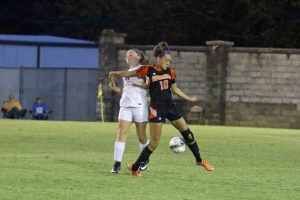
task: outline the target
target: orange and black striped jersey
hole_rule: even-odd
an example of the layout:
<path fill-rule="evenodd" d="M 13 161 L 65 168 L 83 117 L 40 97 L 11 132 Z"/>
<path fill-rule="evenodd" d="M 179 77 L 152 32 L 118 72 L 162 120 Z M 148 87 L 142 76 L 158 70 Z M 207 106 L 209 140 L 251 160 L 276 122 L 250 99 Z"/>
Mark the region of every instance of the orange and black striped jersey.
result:
<path fill-rule="evenodd" d="M 171 86 L 171 85 L 175 83 L 175 80 L 176 74 L 173 68 L 171 67 L 170 67 L 165 70 L 160 70 L 153 64 L 149 65 L 145 65 L 139 68 L 136 72 L 136 74 L 140 77 L 145 77 L 145 76 L 149 77 L 149 90 L 151 101 L 150 105 L 163 105 L 172 103 Z"/>

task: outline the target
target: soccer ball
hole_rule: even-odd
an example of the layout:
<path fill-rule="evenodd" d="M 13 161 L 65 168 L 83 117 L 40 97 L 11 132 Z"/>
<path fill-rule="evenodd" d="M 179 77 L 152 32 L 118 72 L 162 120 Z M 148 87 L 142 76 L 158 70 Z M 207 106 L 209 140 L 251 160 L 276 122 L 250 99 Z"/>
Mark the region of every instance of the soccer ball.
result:
<path fill-rule="evenodd" d="M 170 149 L 175 153 L 181 153 L 185 151 L 185 143 L 183 138 L 178 137 L 174 137 L 170 139 L 169 145 Z"/>

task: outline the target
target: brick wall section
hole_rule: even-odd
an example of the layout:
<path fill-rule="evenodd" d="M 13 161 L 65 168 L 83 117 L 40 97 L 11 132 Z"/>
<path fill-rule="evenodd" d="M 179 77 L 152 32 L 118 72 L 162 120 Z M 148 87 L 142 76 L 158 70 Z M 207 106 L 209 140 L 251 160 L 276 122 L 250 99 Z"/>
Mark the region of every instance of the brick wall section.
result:
<path fill-rule="evenodd" d="M 300 54 L 270 53 L 247 53 L 231 52 L 229 56 L 228 70 L 226 90 L 226 100 L 227 104 L 226 109 L 226 124 L 235 125 L 263 126 L 300 128 Z"/>
<path fill-rule="evenodd" d="M 216 124 L 269 127 L 294 128 L 300 128 L 300 49 L 294 49 L 250 48 L 238 48 L 232 47 L 233 43 L 224 41 L 208 41 L 206 47 L 171 46 L 172 54 L 172 63 L 177 74 L 177 83 L 181 89 L 190 95 L 195 95 L 201 100 L 200 104 L 204 106 L 205 112 L 204 116 L 206 124 Z M 152 53 L 153 45 L 128 45 L 121 42 L 114 44 L 100 44 L 102 49 L 100 57 L 107 59 L 101 63 L 100 72 L 105 84 L 107 82 L 106 78 L 110 70 L 127 70 L 128 67 L 125 61 L 125 55 L 127 50 L 131 48 L 137 48 L 145 52 L 147 58 L 150 62 L 154 62 L 153 51 Z M 107 106 L 106 107 L 107 118 L 116 120 L 117 118 L 119 97 L 111 92 L 104 86 L 107 92 L 105 97 Z M 180 99 L 174 96 L 174 100 L 185 117 L 193 104 Z M 109 53 L 110 55 L 101 55 L 103 54 Z"/>

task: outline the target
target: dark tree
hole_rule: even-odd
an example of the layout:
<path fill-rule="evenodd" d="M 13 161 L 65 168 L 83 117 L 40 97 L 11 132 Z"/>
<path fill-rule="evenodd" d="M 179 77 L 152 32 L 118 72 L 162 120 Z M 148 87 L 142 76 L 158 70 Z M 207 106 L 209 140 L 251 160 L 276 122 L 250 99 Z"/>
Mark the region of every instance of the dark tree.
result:
<path fill-rule="evenodd" d="M 267 1 L 247 0 L 171 0 L 162 1 L 154 0 L 150 1 L 144 0 L 50 0 L 24 0 L 14 1 L 0 1 L 0 32 L 12 34 L 45 34 L 86 39 L 96 40 L 103 29 L 108 28 L 128 34 L 127 42 L 137 44 L 152 44 L 163 39 L 174 45 L 204 45 L 205 41 L 218 39 L 234 41 L 237 46 L 278 47 L 300 48 L 300 38 L 298 33 L 300 28 L 300 0 L 271 0 Z"/>

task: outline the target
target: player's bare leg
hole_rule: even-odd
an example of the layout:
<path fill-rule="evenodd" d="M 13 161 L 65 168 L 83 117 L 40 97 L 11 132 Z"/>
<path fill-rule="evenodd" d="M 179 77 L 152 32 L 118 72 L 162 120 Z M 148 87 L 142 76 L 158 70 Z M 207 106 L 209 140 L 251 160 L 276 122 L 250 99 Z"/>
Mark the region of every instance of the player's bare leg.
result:
<path fill-rule="evenodd" d="M 138 139 L 141 144 L 146 144 L 147 142 L 146 130 L 147 122 L 137 122 L 135 123 L 136 127 L 136 132 Z"/>
<path fill-rule="evenodd" d="M 156 149 L 160 142 L 161 135 L 162 129 L 162 125 L 164 124 L 160 123 L 150 123 L 150 142 L 148 146 L 149 150 L 153 151 L 152 152 Z"/>

